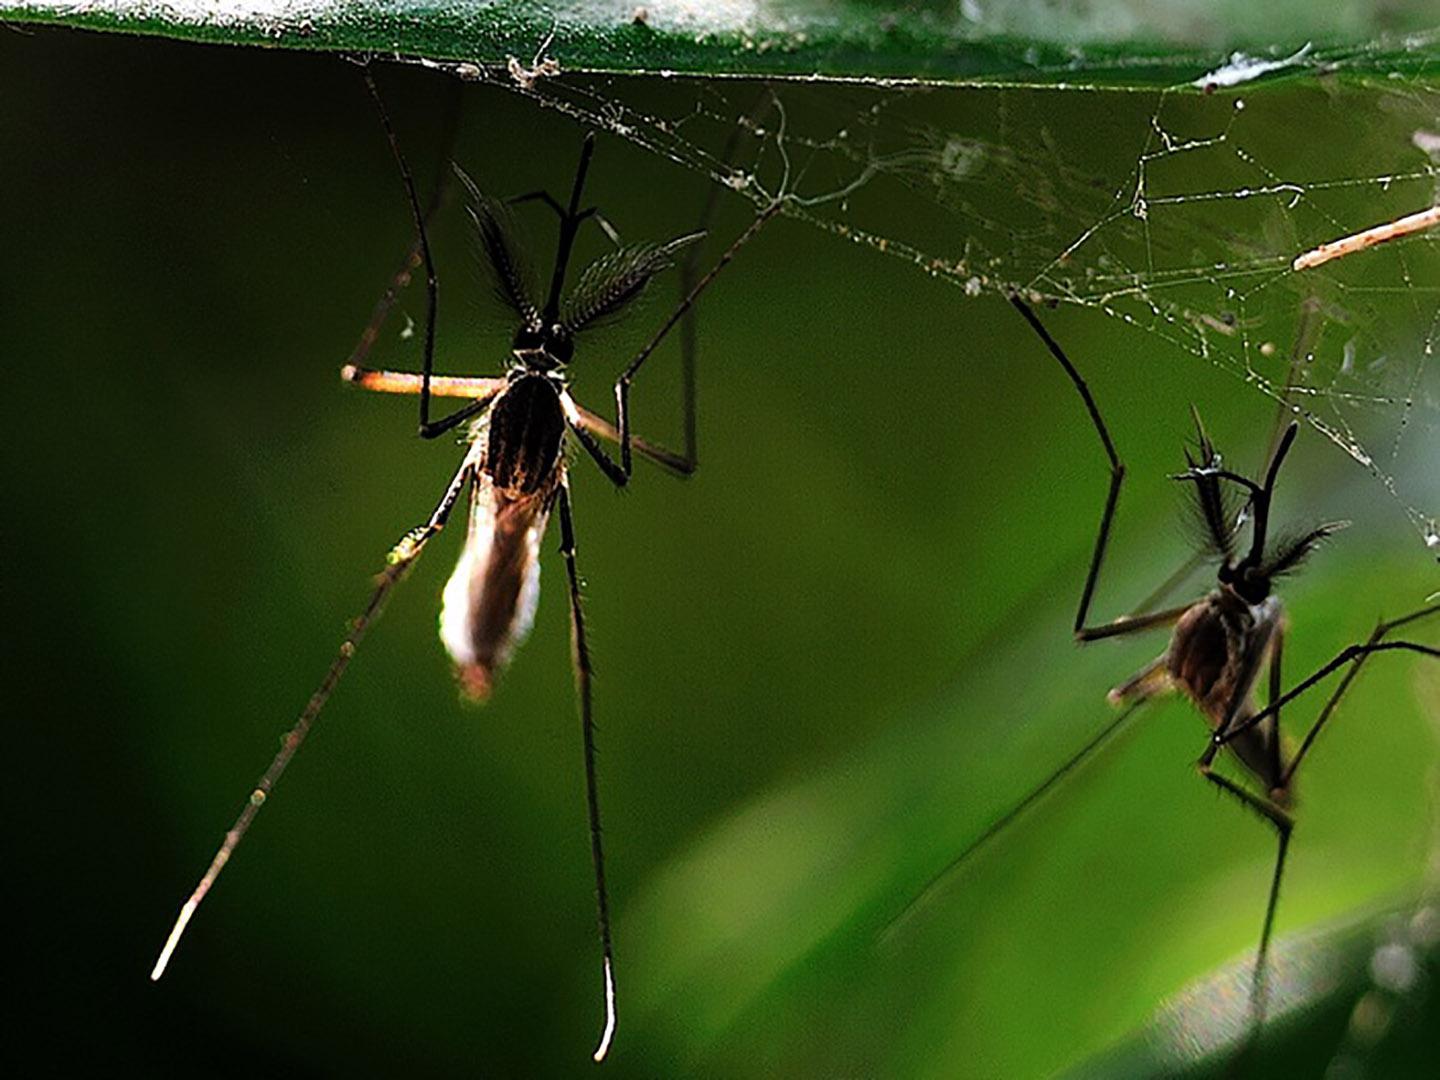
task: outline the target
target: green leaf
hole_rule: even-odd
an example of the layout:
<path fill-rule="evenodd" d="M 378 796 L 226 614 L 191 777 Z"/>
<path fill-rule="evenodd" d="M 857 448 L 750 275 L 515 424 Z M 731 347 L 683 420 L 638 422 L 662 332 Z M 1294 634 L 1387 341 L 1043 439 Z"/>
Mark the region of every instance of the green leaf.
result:
<path fill-rule="evenodd" d="M 912 79 L 958 82 L 1010 81 L 1157 86 L 1192 83 L 1225 66 L 1248 77 L 1304 66 L 1366 75 L 1423 71 L 1436 55 L 1432 5 L 1424 1 L 1259 4 L 1238 0 L 1209 5 L 1199 14 L 1188 0 L 1111 0 L 1072 7 L 1024 0 L 906 5 L 796 0 L 749 4 L 703 4 L 622 0 L 460 2 L 329 0 L 203 2 L 199 0 L 98 0 L 84 4 L 60 0 L 4 0 L 0 19 L 155 35 L 204 42 L 403 56 L 524 73 L 550 59 L 564 71 Z"/>
<path fill-rule="evenodd" d="M 1358 1070 L 1373 1076 L 1411 1075 L 1432 1059 L 1434 1034 L 1440 1024 L 1440 997 L 1432 991 L 1440 971 L 1440 912 L 1433 899 L 1382 910 L 1293 936 L 1276 944 L 1269 969 L 1267 1022 L 1259 1039 L 1248 1045 L 1251 960 L 1230 964 L 1191 984 L 1160 1007 L 1147 1024 L 1122 1044 L 1067 1073 L 1073 1080 L 1152 1076 L 1219 1077 L 1236 1075 L 1236 1061 L 1243 1063 L 1243 1076 L 1326 1075 L 1327 1071 Z"/>
<path fill-rule="evenodd" d="M 620 500 L 582 458 L 573 472 L 596 688 L 621 1017 L 611 1070 L 619 1076 L 1043 1077 L 1079 1068 L 1148 1031 L 1158 1004 L 1217 969 L 1191 1016 L 1240 981 L 1256 946 L 1275 838 L 1193 774 L 1206 729 L 1183 701 L 1161 702 L 952 876 L 896 930 L 888 926 L 926 882 L 1112 717 L 1104 693 L 1163 649 L 1163 634 L 1076 647 L 1069 631 L 1107 485 L 1104 457 L 1071 386 L 999 294 L 1017 284 L 1057 303 L 1040 314 L 1091 384 L 1129 471 L 1096 606 L 1105 618 L 1143 598 L 1187 557 L 1173 482 L 1197 405 L 1228 464 L 1256 470 L 1286 388 L 1306 422 L 1283 477 L 1284 525 L 1355 521 L 1286 588 L 1288 683 L 1436 591 L 1440 245 L 1431 231 L 1299 273 L 1297 253 L 1434 203 L 1437 110 L 1426 76 L 1356 82 L 1321 76 L 1316 46 L 1253 93 L 1067 92 L 595 76 L 461 86 L 414 63 L 381 71 L 380 88 L 424 194 L 452 157 L 494 198 L 567 188 L 585 131 L 599 131 L 588 193 L 628 244 L 688 235 L 715 194 L 705 262 L 755 221 L 757 191 L 794 196 L 699 303 L 701 471 L 683 485 L 647 468 Z M 590 1066 L 601 993 L 563 574 L 551 534 L 535 631 L 483 711 L 460 706 L 434 620 L 460 530 L 440 536 L 372 633 L 316 731 L 157 987 L 144 981 L 178 905 L 326 664 L 390 544 L 429 512 L 463 452 L 449 440 L 416 440 L 414 402 L 361 395 L 335 372 L 414 235 L 386 140 L 355 68 L 324 54 L 192 48 L 134 36 L 0 33 L 9 251 L 4 277 L 6 491 L 16 553 L 0 599 L 6 606 L 14 887 L 34 912 L 17 938 L 35 1030 L 65 1073 L 407 1075 L 575 1076 Z M 1425 889 L 1435 858 L 1438 666 L 1422 657 L 1385 656 L 1368 666 L 1299 776 L 1297 829 L 1276 920 L 1281 942 L 1327 944 L 1304 934 Z M 502 373 L 513 328 L 482 317 L 465 216 L 452 201 L 432 230 L 440 288 L 438 371 Z M 1292 1073 L 1314 1077 L 1338 1056 L 1385 921 L 1365 916 L 1324 1023 L 1281 1010 L 1268 1037 L 1309 1044 Z M 577 400 L 602 411 L 632 350 L 673 310 L 679 284 L 667 275 L 625 333 L 586 342 L 573 367 Z M 677 354 L 672 339 L 647 369 L 633 408 L 647 438 L 679 438 Z M 375 345 L 377 365 L 417 366 L 425 293 L 412 282 Z M 542 268 L 553 252 L 554 220 L 530 203 L 517 208 Z M 1433 1076 L 1422 1046 L 1373 1075 Z M 1384 74 L 1396 48 L 1354 49 L 1355 70 Z M 465 120 L 453 145 L 441 119 L 458 90 Z M 1297 735 L 1320 708 L 1308 698 L 1284 718 Z M 507 48 L 528 65 L 549 26 Z M 598 228 L 582 237 L 587 260 L 611 247 Z"/>

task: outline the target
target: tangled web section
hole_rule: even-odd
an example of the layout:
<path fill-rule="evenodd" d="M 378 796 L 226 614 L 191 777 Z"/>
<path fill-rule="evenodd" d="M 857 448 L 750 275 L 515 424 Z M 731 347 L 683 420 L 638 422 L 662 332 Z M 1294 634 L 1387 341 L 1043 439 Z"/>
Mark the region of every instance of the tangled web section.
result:
<path fill-rule="evenodd" d="M 1440 363 L 1433 358 L 1440 325 L 1440 229 L 1421 232 L 1298 271 L 1296 257 L 1322 244 L 1434 206 L 1440 199 L 1440 91 L 1413 79 L 1305 80 L 1220 90 L 1106 91 L 1083 87 L 932 87 L 859 81 L 827 83 L 557 76 L 545 68 L 512 66 L 508 72 L 454 65 L 461 76 L 491 82 L 702 176 L 762 212 L 778 202 L 789 217 L 907 263 L 970 297 L 1020 290 L 1039 302 L 1090 309 L 1147 338 L 1130 352 L 1150 363 L 1189 359 L 1211 364 L 1308 423 L 1385 489 L 1419 539 L 1418 550 L 1440 559 Z"/>

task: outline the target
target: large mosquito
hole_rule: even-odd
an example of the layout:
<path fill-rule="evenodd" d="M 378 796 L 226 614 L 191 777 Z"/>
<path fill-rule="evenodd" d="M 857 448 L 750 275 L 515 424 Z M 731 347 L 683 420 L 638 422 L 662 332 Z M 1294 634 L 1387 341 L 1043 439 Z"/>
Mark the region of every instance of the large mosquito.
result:
<path fill-rule="evenodd" d="M 366 78 L 401 176 L 417 239 L 355 351 L 362 358 L 396 294 L 418 264 L 425 269 L 427 298 L 422 372 L 368 370 L 352 362 L 341 369 L 344 380 L 371 391 L 419 395 L 419 435 L 430 440 L 468 423 L 464 460 L 429 518 L 393 546 L 367 605 L 353 623 L 334 660 L 182 909 L 151 974 L 160 979 L 181 935 L 305 738 L 389 595 L 468 491 L 470 497 L 466 539 L 455 570 L 443 590 L 440 637 L 453 660 L 461 693 L 481 702 L 531 626 L 538 598 L 539 549 L 550 515 L 559 516 L 560 550 L 567 569 L 572 647 L 582 732 L 588 815 L 603 971 L 605 1023 L 593 1060 L 605 1059 L 617 1024 L 614 962 L 597 780 L 591 664 L 582 607 L 567 452 L 572 440 L 619 489 L 628 484 L 636 454 L 683 478 L 694 471 L 693 381 L 686 377 L 686 453 L 677 454 L 630 432 L 629 389 L 645 362 L 738 252 L 779 208 L 778 202 L 761 212 L 706 273 L 693 281 L 666 321 L 615 381 L 616 424 L 580 406 L 570 394 L 567 371 L 579 335 L 622 314 L 702 231 L 664 243 L 623 246 L 591 263 L 568 292 L 564 286 L 578 233 L 592 218 L 614 235 L 595 207 L 582 207 L 582 193 L 595 145 L 593 133 L 585 138 L 567 204 L 540 190 L 509 202 L 541 202 L 559 219 L 558 247 L 543 304 L 522 252 L 513 240 L 508 206 L 486 196 L 457 168 L 469 199 L 468 213 L 497 293 L 518 320 L 507 373 L 497 377 L 461 377 L 433 374 L 438 288 L 426 226 L 413 179 L 385 108 L 367 71 Z M 467 399 L 456 411 L 432 421 L 431 400 L 438 397 Z M 609 455 L 600 439 L 619 445 L 618 461 Z"/>
<path fill-rule="evenodd" d="M 1145 610 L 1093 625 L 1088 622 L 1091 604 L 1107 550 L 1125 470 L 1094 397 L 1080 373 L 1025 300 L 1013 293 L 1010 300 L 1065 372 L 1082 399 L 1110 464 L 1110 483 L 1074 623 L 1074 638 L 1082 643 L 1170 627 L 1170 642 L 1159 656 L 1109 692 L 1110 703 L 1126 706 L 1115 719 L 941 869 L 889 925 L 894 928 L 964 863 L 1116 734 L 1144 702 L 1177 689 L 1193 702 L 1212 734 L 1195 766 L 1201 776 L 1275 828 L 1277 848 L 1251 983 L 1250 1006 L 1252 1040 L 1264 1019 L 1266 963 L 1290 839 L 1294 827 L 1293 790 L 1298 769 L 1370 654 L 1402 650 L 1440 659 L 1440 649 L 1408 640 L 1386 640 L 1393 631 L 1439 613 L 1440 603 L 1378 625 L 1366 641 L 1353 644 L 1289 690 L 1282 691 L 1282 659 L 1288 619 L 1274 587 L 1346 523 L 1334 522 L 1275 537 L 1271 528 L 1271 508 L 1278 475 L 1299 431 L 1298 421 L 1290 422 L 1275 445 L 1261 481 L 1227 469 L 1195 412 L 1197 453 L 1186 452 L 1187 468 L 1173 478 L 1190 486 L 1205 553 L 1219 562 L 1215 587 L 1197 600 L 1158 611 Z M 1344 668 L 1345 672 L 1294 752 L 1288 755 L 1280 727 L 1281 709 Z M 1215 770 L 1216 758 L 1228 749 L 1249 781 L 1238 782 Z M 1263 673 L 1267 676 L 1267 704 L 1260 708 L 1255 695 Z M 1249 545 L 1241 540 L 1248 523 Z"/>

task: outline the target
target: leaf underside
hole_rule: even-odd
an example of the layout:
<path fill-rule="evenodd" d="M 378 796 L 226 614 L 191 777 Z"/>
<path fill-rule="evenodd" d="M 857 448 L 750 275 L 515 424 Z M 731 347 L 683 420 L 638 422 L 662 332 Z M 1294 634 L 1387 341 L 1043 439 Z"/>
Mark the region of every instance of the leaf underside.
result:
<path fill-rule="evenodd" d="M 1425 2 L 1354 4 L 1332 12 L 1326 5 L 1270 6 L 1227 0 L 1199 12 L 1182 0 L 1108 0 L 1071 10 L 1020 0 L 900 6 L 796 0 L 740 5 L 706 5 L 626 0 L 401 2 L 381 4 L 346 0 L 234 0 L 220 5 L 196 0 L 104 0 L 76 3 L 63 0 L 3 0 L 0 19 L 216 43 L 407 57 L 523 74 L 547 58 L 556 64 L 547 70 L 692 75 L 926 80 L 939 82 L 1195 88 L 1323 71 L 1373 78 L 1405 73 L 1423 79 L 1440 49 Z"/>

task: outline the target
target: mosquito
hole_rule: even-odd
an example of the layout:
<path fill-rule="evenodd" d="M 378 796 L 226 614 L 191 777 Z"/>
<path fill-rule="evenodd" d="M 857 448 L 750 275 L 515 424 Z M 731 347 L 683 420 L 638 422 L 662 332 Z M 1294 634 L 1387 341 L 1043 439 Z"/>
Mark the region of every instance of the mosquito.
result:
<path fill-rule="evenodd" d="M 611 1046 L 617 1022 L 614 958 L 602 839 L 592 698 L 592 670 L 581 598 L 568 454 L 573 444 L 585 453 L 617 489 L 629 484 L 635 454 L 682 478 L 696 469 L 692 378 L 685 378 L 686 452 L 676 453 L 631 433 L 629 417 L 629 388 L 646 361 L 740 250 L 780 208 L 779 202 L 761 211 L 707 272 L 692 282 L 668 318 L 613 384 L 618 419 L 613 423 L 577 403 L 569 391 L 568 369 L 580 335 L 623 314 L 703 231 L 662 243 L 620 247 L 590 264 L 568 292 L 565 286 L 577 236 L 592 218 L 614 238 L 613 231 L 594 206 L 581 208 L 585 180 L 595 148 L 594 133 L 585 137 L 567 204 L 540 190 L 503 203 L 484 195 L 461 170 L 455 170 L 469 198 L 468 214 L 497 294 L 517 319 L 507 370 L 497 377 L 458 377 L 433 373 L 438 287 L 426 226 L 413 179 L 387 113 L 368 70 L 365 77 L 398 167 L 417 238 L 351 358 L 363 358 L 399 288 L 423 264 L 427 297 L 422 369 L 419 373 L 373 370 L 349 362 L 341 370 L 343 380 L 374 392 L 419 395 L 419 435 L 429 440 L 465 426 L 466 454 L 431 515 L 392 547 L 366 606 L 355 619 L 329 668 L 181 910 L 150 977 L 160 979 L 183 932 L 316 720 L 390 594 L 468 492 L 466 541 L 441 598 L 440 637 L 454 664 L 461 695 L 482 702 L 531 627 L 538 599 L 540 545 L 551 515 L 559 516 L 560 552 L 566 566 L 574 668 L 582 734 L 588 813 L 603 975 L 605 1022 L 593 1059 L 601 1062 Z M 540 201 L 559 221 L 557 253 L 543 303 L 523 253 L 513 240 L 509 205 Z M 461 398 L 467 402 L 441 418 L 431 419 L 432 398 Z M 618 445 L 618 461 L 600 441 Z"/>
<path fill-rule="evenodd" d="M 942 868 L 888 925 L 892 931 L 965 862 L 1111 739 L 1145 702 L 1176 690 L 1189 699 L 1206 722 L 1211 734 L 1195 766 L 1202 777 L 1275 829 L 1277 848 L 1251 981 L 1250 1031 L 1257 1034 L 1264 1018 L 1266 963 L 1294 820 L 1295 774 L 1370 655 L 1405 650 L 1440 660 L 1440 649 L 1413 641 L 1388 639 L 1391 632 L 1440 613 L 1440 603 L 1378 625 L 1366 641 L 1353 644 L 1290 689 L 1282 691 L 1282 665 L 1288 618 L 1275 586 L 1348 523 L 1332 522 L 1277 536 L 1271 526 L 1271 509 L 1279 473 L 1300 429 L 1292 420 L 1276 442 L 1261 481 L 1228 469 L 1194 409 L 1197 449 L 1185 451 L 1187 468 L 1171 478 L 1190 486 L 1206 557 L 1218 562 L 1215 587 L 1195 601 L 1155 611 L 1147 609 L 1092 625 L 1088 620 L 1126 472 L 1094 397 L 1076 367 L 1021 295 L 1009 298 L 1069 378 L 1083 402 L 1110 464 L 1110 482 L 1074 623 L 1074 639 L 1083 643 L 1169 627 L 1169 645 L 1152 661 L 1108 692 L 1110 704 L 1124 707 L 1112 721 Z M 1340 679 L 1292 755 L 1280 729 L 1281 709 L 1343 669 Z M 1216 770 L 1216 758 L 1227 750 L 1245 779 L 1238 782 Z M 1261 708 L 1256 694 L 1263 675 L 1267 681 L 1267 703 Z"/>

